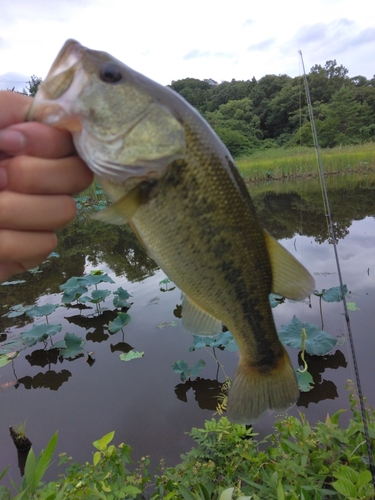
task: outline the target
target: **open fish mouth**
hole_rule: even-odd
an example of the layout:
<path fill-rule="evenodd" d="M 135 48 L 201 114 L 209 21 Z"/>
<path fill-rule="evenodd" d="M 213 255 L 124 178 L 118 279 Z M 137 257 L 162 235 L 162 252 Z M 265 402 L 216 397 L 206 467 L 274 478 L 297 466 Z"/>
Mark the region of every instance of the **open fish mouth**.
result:
<path fill-rule="evenodd" d="M 30 108 L 26 119 L 29 121 L 34 120 L 38 121 L 74 132 L 80 131 L 82 128 L 80 117 L 73 112 L 73 104 L 84 89 L 88 82 L 88 78 L 86 73 L 83 68 L 81 56 L 83 48 L 79 43 L 73 40 L 69 40 L 64 46 L 58 55 L 45 79 L 41 84 Z"/>

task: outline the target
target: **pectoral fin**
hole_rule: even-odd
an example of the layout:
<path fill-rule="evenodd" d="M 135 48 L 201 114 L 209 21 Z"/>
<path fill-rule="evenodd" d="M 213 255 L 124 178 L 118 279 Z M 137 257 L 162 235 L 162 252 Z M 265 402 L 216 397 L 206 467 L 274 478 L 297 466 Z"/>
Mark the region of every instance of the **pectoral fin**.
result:
<path fill-rule="evenodd" d="M 182 324 L 185 330 L 196 335 L 205 336 L 212 336 L 222 332 L 222 322 L 218 320 L 198 306 L 188 297 L 184 294 L 182 294 L 183 299 L 182 304 Z"/>
<path fill-rule="evenodd" d="M 273 280 L 272 287 L 272 292 L 294 300 L 301 300 L 312 293 L 315 288 L 315 284 L 314 280 L 308 271 L 286 250 L 271 236 L 264 230 L 265 239 L 267 248 L 271 263 Z"/>
<path fill-rule="evenodd" d="M 132 190 L 125 196 L 116 201 L 111 205 L 107 208 L 99 211 L 92 215 L 92 218 L 98 220 L 105 221 L 109 223 L 117 225 L 121 225 L 129 222 L 129 220 L 133 217 L 142 201 L 139 187 L 137 187 Z"/>

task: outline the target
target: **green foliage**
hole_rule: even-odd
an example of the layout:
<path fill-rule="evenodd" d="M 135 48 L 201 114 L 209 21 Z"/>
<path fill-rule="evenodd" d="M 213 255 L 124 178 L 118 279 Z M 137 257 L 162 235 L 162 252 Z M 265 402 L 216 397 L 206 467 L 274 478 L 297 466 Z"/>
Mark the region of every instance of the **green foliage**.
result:
<path fill-rule="evenodd" d="M 204 347 L 210 347 L 214 348 L 225 349 L 231 352 L 237 352 L 239 348 L 234 338 L 230 332 L 227 331 L 211 337 L 205 336 L 207 337 L 201 336 L 193 335 L 193 346 L 189 348 L 189 351 L 192 352 L 197 349 L 200 349 Z"/>
<path fill-rule="evenodd" d="M 60 332 L 62 328 L 61 324 L 51 325 L 46 323 L 39 325 L 33 325 L 32 328 L 20 334 L 20 338 L 25 345 L 29 347 L 34 345 L 39 342 L 47 340 L 50 335 L 54 335 L 59 332 Z"/>
<path fill-rule="evenodd" d="M 171 87 L 186 99 L 206 118 L 233 155 L 237 157 L 273 146 L 313 145 L 307 102 L 301 77 L 292 78 L 286 75 L 266 75 L 258 80 L 237 81 L 223 82 L 219 84 L 189 78 L 172 82 Z M 316 64 L 311 68 L 308 79 L 320 145 L 324 147 L 332 147 L 336 145 L 355 144 L 375 140 L 375 87 L 372 82 L 361 76 L 349 78 L 347 68 L 337 64 L 336 60 L 329 60 L 323 66 Z"/>
<path fill-rule="evenodd" d="M 115 320 L 110 322 L 109 325 L 109 332 L 113 333 L 117 333 L 119 331 L 131 321 L 131 319 L 130 315 L 126 313 L 118 312 Z"/>
<path fill-rule="evenodd" d="M 193 367 L 189 368 L 186 362 L 182 360 L 176 361 L 172 367 L 173 372 L 179 374 L 182 381 L 184 381 L 190 378 L 195 378 L 199 375 L 201 371 L 206 365 L 204 360 L 200 359 Z"/>
<path fill-rule="evenodd" d="M 338 341 L 326 332 L 320 329 L 318 326 L 308 322 L 302 322 L 294 315 L 292 321 L 287 325 L 283 325 L 281 329 L 278 333 L 280 341 L 284 344 L 290 347 L 300 349 L 302 344 L 301 335 L 302 330 L 305 330 L 306 334 L 305 349 L 307 353 L 313 355 L 313 354 L 322 356 L 331 351 Z"/>
<path fill-rule="evenodd" d="M 42 78 L 35 75 L 32 75 L 30 79 L 27 83 L 27 86 L 23 89 L 21 93 L 28 96 L 34 97 L 37 91 L 39 86 L 42 82 Z"/>
<path fill-rule="evenodd" d="M 126 353 L 120 354 L 120 359 L 123 361 L 129 361 L 131 360 L 140 358 L 144 356 L 144 352 L 141 352 L 132 350 Z"/>
<path fill-rule="evenodd" d="M 60 349 L 60 354 L 65 358 L 73 359 L 83 354 L 84 351 L 83 346 L 86 343 L 83 339 L 71 333 L 65 333 L 64 339 L 54 344 L 53 348 L 57 348 Z"/>
<path fill-rule="evenodd" d="M 206 421 L 203 428 L 193 428 L 189 434 L 196 444 L 188 453 L 182 456 L 182 462 L 175 467 L 167 467 L 161 462 L 159 472 L 152 479 L 149 472 L 149 458 L 142 458 L 131 473 L 128 469 L 130 462 L 130 447 L 123 444 L 113 445 L 114 432 L 109 433 L 93 443 L 95 450 L 92 464 L 71 464 L 57 480 L 48 484 L 41 483 L 45 472 L 51 462 L 57 439 L 56 433 L 37 459 L 31 450 L 28 456 L 22 485 L 14 499 L 47 499 L 54 500 L 142 498 L 160 499 L 191 500 L 264 500 L 296 500 L 355 499 L 370 500 L 374 494 L 371 474 L 364 458 L 367 452 L 363 430 L 363 425 L 356 395 L 351 393 L 350 399 L 353 416 L 346 429 L 339 424 L 341 410 L 312 426 L 301 412 L 298 417 L 289 417 L 276 423 L 274 433 L 259 441 L 255 432 L 243 425 L 231 424 L 226 417 Z M 367 408 L 366 413 L 371 441 L 375 446 L 375 410 Z M 0 486 L 1 498 L 11 499 L 9 489 Z M 62 453 L 59 463 L 67 463 L 66 455 Z"/>

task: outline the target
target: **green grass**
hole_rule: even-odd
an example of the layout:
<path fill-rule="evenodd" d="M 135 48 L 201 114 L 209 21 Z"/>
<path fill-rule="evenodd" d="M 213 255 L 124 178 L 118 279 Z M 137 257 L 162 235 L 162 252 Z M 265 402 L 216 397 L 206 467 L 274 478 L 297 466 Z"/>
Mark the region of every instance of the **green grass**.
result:
<path fill-rule="evenodd" d="M 257 152 L 250 156 L 242 157 L 236 159 L 236 163 L 240 171 L 247 182 L 270 179 L 276 179 L 306 177 L 313 177 L 318 176 L 318 163 L 315 149 L 306 147 L 298 147 L 291 149 L 286 149 L 280 148 Z M 355 172 L 367 172 L 375 169 L 375 143 L 368 143 L 363 145 L 355 145 L 321 150 L 321 157 L 325 174 L 333 174 Z"/>

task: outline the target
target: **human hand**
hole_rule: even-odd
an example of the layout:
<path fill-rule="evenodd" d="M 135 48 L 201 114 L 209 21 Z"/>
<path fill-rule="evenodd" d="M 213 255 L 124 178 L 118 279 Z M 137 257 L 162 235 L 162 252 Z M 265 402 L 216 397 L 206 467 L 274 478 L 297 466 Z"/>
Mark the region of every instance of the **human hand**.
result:
<path fill-rule="evenodd" d="M 75 203 L 71 195 L 81 191 L 90 185 L 94 176 L 83 161 L 76 155 L 71 136 L 67 132 L 36 122 L 24 123 L 26 115 L 33 99 L 10 91 L 0 91 L 0 283 L 12 275 L 33 268 L 45 259 L 57 245 L 57 239 L 54 231 L 64 226 L 74 218 L 76 211 Z"/>

